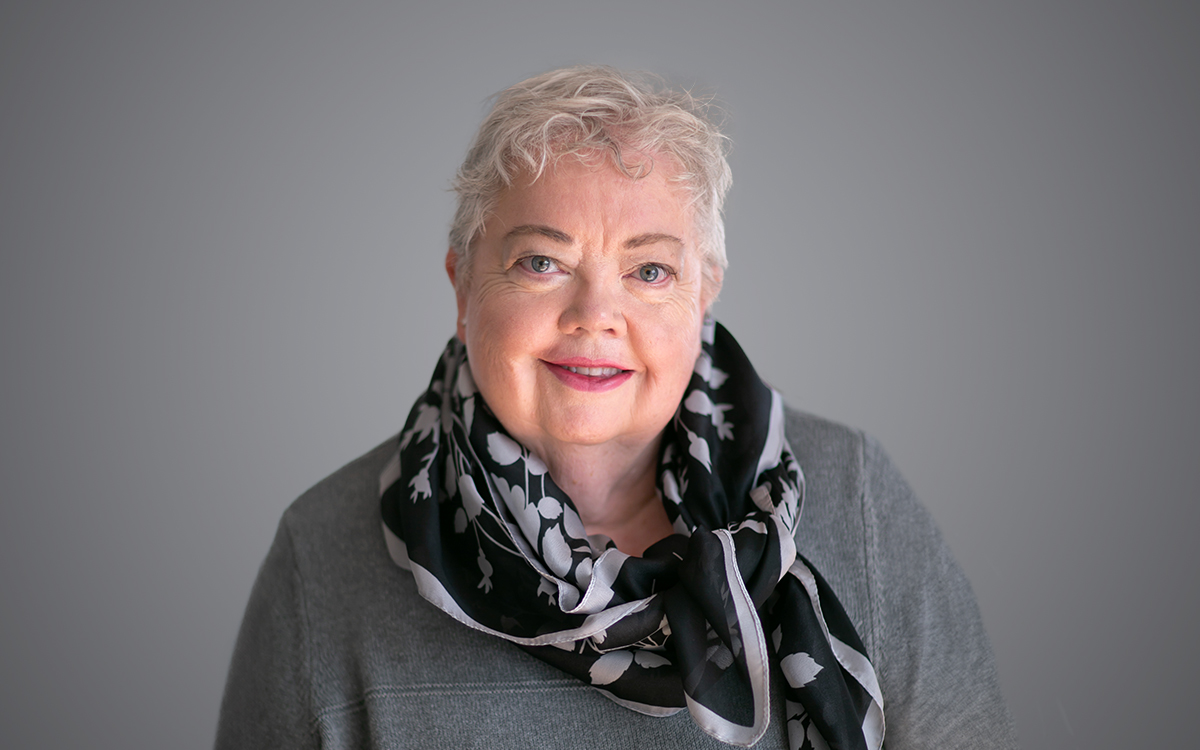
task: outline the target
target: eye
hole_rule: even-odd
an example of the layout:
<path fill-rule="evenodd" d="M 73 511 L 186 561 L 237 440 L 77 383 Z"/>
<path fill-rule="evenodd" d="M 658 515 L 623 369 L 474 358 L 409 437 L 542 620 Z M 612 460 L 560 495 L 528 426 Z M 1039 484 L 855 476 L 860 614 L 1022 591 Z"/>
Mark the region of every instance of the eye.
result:
<path fill-rule="evenodd" d="M 650 284 L 661 282 L 669 273 L 661 266 L 657 264 L 647 264 L 640 267 L 637 271 L 638 278 L 642 281 Z"/>
<path fill-rule="evenodd" d="M 525 266 L 531 272 L 539 275 L 551 273 L 558 270 L 556 262 L 547 256 L 532 256 L 521 261 L 521 265 Z"/>

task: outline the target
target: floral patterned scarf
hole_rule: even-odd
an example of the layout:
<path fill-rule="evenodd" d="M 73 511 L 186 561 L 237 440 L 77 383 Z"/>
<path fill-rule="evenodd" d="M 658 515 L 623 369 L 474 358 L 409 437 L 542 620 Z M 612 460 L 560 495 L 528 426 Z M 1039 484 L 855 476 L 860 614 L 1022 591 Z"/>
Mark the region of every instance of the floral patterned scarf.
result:
<path fill-rule="evenodd" d="M 412 408 L 394 456 L 380 477 L 383 527 L 394 562 L 411 571 L 424 598 L 467 625 L 506 640 L 583 681 L 621 705 L 649 715 L 666 716 L 687 708 L 703 730 L 725 743 L 749 747 L 763 735 L 770 719 L 770 662 L 776 661 L 783 675 L 791 748 L 881 748 L 884 729 L 882 700 L 874 671 L 854 627 L 824 580 L 797 552 L 793 541 L 803 495 L 803 474 L 785 438 L 782 397 L 762 382 L 729 332 L 708 320 L 690 385 L 661 442 L 657 487 L 676 533 L 649 547 L 640 558 L 624 554 L 603 536 L 589 538 L 571 499 L 556 486 L 543 461 L 509 436 L 477 392 L 463 345 L 453 338 L 441 356 L 429 387 Z"/>

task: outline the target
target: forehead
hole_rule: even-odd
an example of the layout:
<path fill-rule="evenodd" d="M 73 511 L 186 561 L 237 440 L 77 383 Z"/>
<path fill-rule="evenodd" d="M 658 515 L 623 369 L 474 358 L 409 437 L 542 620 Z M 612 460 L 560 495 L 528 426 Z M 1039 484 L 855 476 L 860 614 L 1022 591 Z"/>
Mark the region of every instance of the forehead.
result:
<path fill-rule="evenodd" d="M 577 230 L 605 228 L 611 232 L 620 229 L 640 232 L 689 233 L 693 215 L 686 187 L 671 179 L 677 171 L 669 159 L 656 159 L 648 173 L 636 178 L 625 175 L 606 159 L 598 164 L 568 155 L 553 162 L 537 178 L 522 174 L 499 197 L 493 216 L 509 228 L 527 224 L 538 224 L 558 227 L 571 234 L 570 229 L 559 224 L 569 224 Z"/>

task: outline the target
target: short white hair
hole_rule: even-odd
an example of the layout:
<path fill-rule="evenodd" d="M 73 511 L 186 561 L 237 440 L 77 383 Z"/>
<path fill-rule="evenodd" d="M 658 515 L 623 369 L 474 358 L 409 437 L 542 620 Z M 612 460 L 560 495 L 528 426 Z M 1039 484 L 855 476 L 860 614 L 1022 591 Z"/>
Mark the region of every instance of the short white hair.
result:
<path fill-rule="evenodd" d="M 722 210 L 732 175 L 726 157 L 729 141 L 710 117 L 711 103 L 667 86 L 651 75 L 627 73 L 605 66 L 577 66 L 550 71 L 521 82 L 497 94 L 492 109 L 482 123 L 452 184 L 459 200 L 448 240 L 456 253 L 459 280 L 469 268 L 472 245 L 480 235 L 503 190 L 510 188 L 519 175 L 529 175 L 535 181 L 559 158 L 571 154 L 588 161 L 607 157 L 617 169 L 633 180 L 645 176 L 654 168 L 654 155 L 666 156 L 675 162 L 670 179 L 684 188 L 691 203 L 701 255 L 705 260 L 705 276 L 711 280 L 716 270 L 727 268 Z"/>

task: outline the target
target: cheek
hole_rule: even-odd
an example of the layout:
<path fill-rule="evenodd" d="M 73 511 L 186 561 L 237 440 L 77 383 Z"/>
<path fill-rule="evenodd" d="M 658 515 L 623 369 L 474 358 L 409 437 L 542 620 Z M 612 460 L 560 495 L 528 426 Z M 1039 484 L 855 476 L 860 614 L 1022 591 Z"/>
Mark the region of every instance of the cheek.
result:
<path fill-rule="evenodd" d="M 478 290 L 469 303 L 465 338 L 476 378 L 482 388 L 489 384 L 510 383 L 519 376 L 521 364 L 531 356 L 536 344 L 544 338 L 546 313 L 538 308 L 530 296 L 518 294 L 490 294 L 485 290 Z"/>
<path fill-rule="evenodd" d="M 545 304 L 541 304 L 535 295 L 508 292 L 486 295 L 480 295 L 473 306 L 470 318 L 479 328 L 488 330 L 489 336 L 508 341 L 520 341 L 524 338 L 535 335 L 546 326 L 546 322 L 552 319 Z"/>
<path fill-rule="evenodd" d="M 677 306 L 653 327 L 653 332 L 646 342 L 648 353 L 659 365 L 659 373 L 664 385 L 682 393 L 689 381 L 697 358 L 700 352 L 700 335 L 703 315 L 692 305 Z"/>

